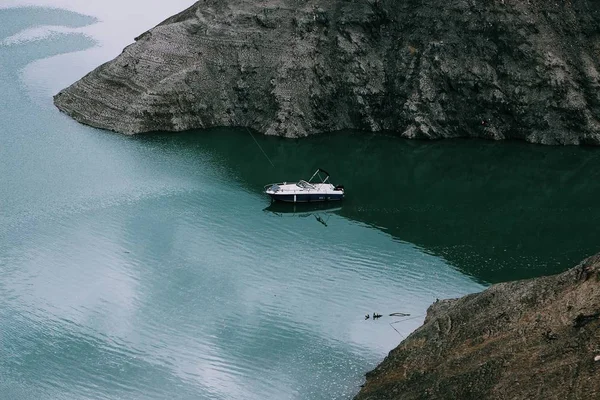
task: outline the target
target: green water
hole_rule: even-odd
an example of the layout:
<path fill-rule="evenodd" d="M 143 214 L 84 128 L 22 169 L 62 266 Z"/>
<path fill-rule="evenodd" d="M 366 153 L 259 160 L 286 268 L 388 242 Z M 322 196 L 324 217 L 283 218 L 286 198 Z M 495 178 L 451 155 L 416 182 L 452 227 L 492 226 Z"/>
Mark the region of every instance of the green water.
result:
<path fill-rule="evenodd" d="M 275 166 L 271 166 L 247 132 L 216 131 L 192 132 L 174 137 L 170 135 L 149 137 L 140 140 L 183 146 L 198 146 L 226 158 L 228 168 L 250 189 L 258 194 L 266 176 L 278 181 L 304 178 L 320 166 L 334 174 L 333 181 L 345 184 L 347 197 L 337 215 L 365 224 L 386 233 L 396 240 L 412 243 L 427 253 L 444 259 L 449 265 L 481 282 L 493 283 L 557 273 L 600 250 L 600 209 L 597 204 L 600 187 L 600 152 L 594 148 L 558 147 L 535 146 L 517 142 L 498 143 L 478 140 L 460 140 L 429 142 L 406 141 L 395 137 L 356 132 L 337 133 L 293 141 L 274 138 L 257 138 Z"/>
<path fill-rule="evenodd" d="M 388 136 L 348 132 L 294 140 L 254 136 L 276 167 L 272 166 L 246 130 L 222 130 L 126 137 L 81 126 L 53 109 L 51 96 L 57 88 L 80 77 L 98 41 L 77 28 L 96 23 L 95 19 L 60 10 L 21 8 L 0 11 L 0 319 L 0 399 L 348 399 L 358 391 L 365 372 L 373 368 L 404 337 L 421 324 L 426 307 L 437 298 L 454 297 L 480 290 L 489 283 L 559 272 L 598 250 L 600 175 L 600 151 L 589 148 L 559 148 L 475 141 L 411 142 Z M 308 178 L 318 166 L 331 172 L 334 182 L 346 185 L 347 199 L 335 208 L 274 207 L 261 191 L 268 182 Z M 51 24 L 73 29 L 40 37 L 30 34 L 14 37 L 27 28 Z M 392 312 L 409 312 L 412 318 L 392 325 Z M 383 313 L 381 320 L 364 320 L 364 313 Z"/>

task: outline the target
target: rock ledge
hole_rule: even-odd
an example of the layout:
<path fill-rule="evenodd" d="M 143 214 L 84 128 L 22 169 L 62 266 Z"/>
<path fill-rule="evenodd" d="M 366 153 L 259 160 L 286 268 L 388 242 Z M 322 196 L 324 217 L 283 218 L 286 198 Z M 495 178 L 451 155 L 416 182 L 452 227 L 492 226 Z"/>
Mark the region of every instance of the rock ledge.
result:
<path fill-rule="evenodd" d="M 589 0 L 402 0 L 326 0 L 203 0 L 141 35 L 114 60 L 103 65 L 54 97 L 56 106 L 76 120 L 92 126 L 129 134 L 152 131 L 174 131 L 221 126 L 246 126 L 267 134 L 292 137 L 350 128 L 372 131 L 393 131 L 406 138 L 482 137 L 493 139 L 517 138 L 544 144 L 600 144 L 600 74 L 600 2 Z"/>

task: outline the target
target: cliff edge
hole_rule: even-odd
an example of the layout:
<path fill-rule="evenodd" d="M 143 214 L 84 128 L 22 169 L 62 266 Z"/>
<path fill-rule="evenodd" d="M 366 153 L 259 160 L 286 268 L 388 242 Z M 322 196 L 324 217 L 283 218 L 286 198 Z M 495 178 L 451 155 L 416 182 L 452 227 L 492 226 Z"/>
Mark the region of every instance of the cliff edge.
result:
<path fill-rule="evenodd" d="M 430 307 L 424 325 L 406 339 L 374 370 L 367 374 L 367 381 L 355 400 L 414 399 L 600 399 L 600 279 L 600 254 L 586 260 L 576 267 L 559 275 L 494 285 L 482 292 L 454 300 L 439 301 Z"/>
<path fill-rule="evenodd" d="M 141 35 L 117 57 L 54 96 L 55 106 L 78 121 L 88 125 L 129 134 L 151 131 L 178 131 L 219 126 L 246 126 L 267 134 L 294 137 L 349 128 L 373 131 L 392 131 L 409 138 L 480 137 L 495 139 L 516 138 L 543 144 L 600 144 L 600 2 L 589 0 L 304 0 L 203 0 Z"/>

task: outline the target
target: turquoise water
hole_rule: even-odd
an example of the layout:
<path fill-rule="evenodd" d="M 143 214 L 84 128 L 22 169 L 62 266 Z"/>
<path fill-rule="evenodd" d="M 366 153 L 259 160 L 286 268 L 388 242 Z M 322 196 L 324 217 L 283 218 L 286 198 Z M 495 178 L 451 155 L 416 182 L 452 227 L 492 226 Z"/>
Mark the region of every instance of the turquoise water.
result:
<path fill-rule="evenodd" d="M 555 148 L 479 141 L 411 142 L 388 136 L 346 132 L 294 141 L 255 136 L 273 162 L 272 167 L 247 131 L 226 129 L 178 134 L 157 134 L 131 138 L 79 125 L 55 110 L 50 99 L 57 87 L 77 79 L 102 41 L 81 28 L 98 22 L 93 18 L 57 9 L 19 8 L 0 11 L 0 276 L 0 398 L 13 399 L 348 399 L 359 390 L 365 372 L 375 367 L 400 340 L 421 324 L 425 310 L 433 301 L 481 290 L 488 283 L 561 271 L 597 250 L 600 152 L 586 148 Z M 344 184 L 349 195 L 342 205 L 329 209 L 273 207 L 261 192 L 264 183 L 306 178 L 319 166 L 331 171 L 335 182 Z M 63 27 L 48 33 L 22 30 L 47 25 Z M 386 316 L 392 312 L 411 313 L 411 320 Z M 365 313 L 385 314 L 377 321 L 363 319 Z"/>

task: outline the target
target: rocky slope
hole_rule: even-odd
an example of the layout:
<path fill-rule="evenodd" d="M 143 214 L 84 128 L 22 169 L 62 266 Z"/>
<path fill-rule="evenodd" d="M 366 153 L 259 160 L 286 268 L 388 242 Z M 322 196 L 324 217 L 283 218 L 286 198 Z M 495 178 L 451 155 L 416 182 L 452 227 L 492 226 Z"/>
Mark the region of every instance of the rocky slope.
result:
<path fill-rule="evenodd" d="M 367 381 L 355 400 L 412 399 L 600 399 L 600 279 L 600 254 L 586 260 L 578 266 L 560 275 L 495 285 L 481 293 L 470 295 L 458 300 L 440 301 L 431 306 L 424 324 L 404 341 L 373 371 L 367 374 Z"/>
<path fill-rule="evenodd" d="M 101 66 L 54 97 L 57 107 L 82 123 L 130 134 L 157 130 L 176 131 L 217 126 L 247 126 L 267 134 L 295 137 L 320 132 L 351 128 L 393 131 L 408 138 L 433 138 L 471 136 L 497 139 L 516 138 L 544 144 L 600 144 L 600 2 L 587 0 L 204 0 L 141 35 L 114 60 Z"/>

